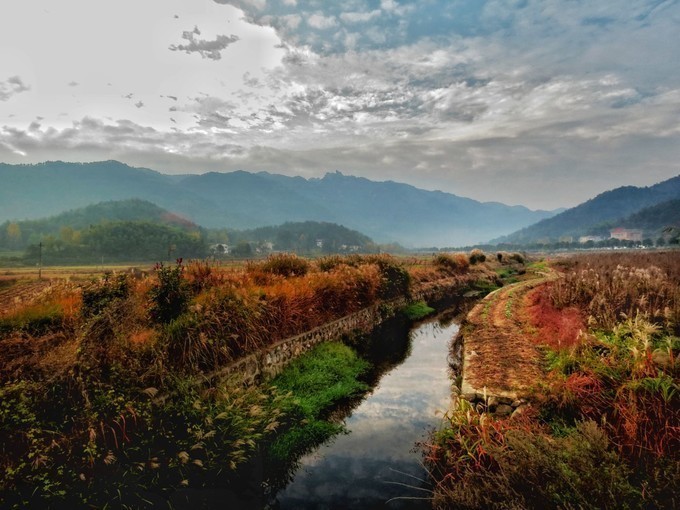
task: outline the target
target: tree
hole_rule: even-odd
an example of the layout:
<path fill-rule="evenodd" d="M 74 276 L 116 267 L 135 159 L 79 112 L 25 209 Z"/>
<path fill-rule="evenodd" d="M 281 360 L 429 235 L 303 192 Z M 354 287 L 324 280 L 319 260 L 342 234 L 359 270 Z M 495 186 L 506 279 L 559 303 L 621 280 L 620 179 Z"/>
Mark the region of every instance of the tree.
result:
<path fill-rule="evenodd" d="M 20 226 L 17 223 L 13 222 L 8 224 L 7 228 L 7 232 L 8 242 L 9 246 L 13 248 L 19 248 L 22 242 L 22 234 Z"/>
<path fill-rule="evenodd" d="M 241 241 L 233 248 L 232 253 L 235 257 L 246 258 L 251 257 L 253 252 L 251 245 L 247 242 Z"/>

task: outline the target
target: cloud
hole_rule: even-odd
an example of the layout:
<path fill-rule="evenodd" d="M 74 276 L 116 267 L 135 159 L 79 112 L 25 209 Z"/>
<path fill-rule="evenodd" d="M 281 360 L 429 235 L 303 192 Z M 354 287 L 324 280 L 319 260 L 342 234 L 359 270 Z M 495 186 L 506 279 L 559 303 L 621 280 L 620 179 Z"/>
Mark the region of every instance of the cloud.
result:
<path fill-rule="evenodd" d="M 29 91 L 31 87 L 23 82 L 23 80 L 18 76 L 13 76 L 4 81 L 0 81 L 0 101 L 7 101 L 14 96 L 23 92 Z"/>
<path fill-rule="evenodd" d="M 222 58 L 221 52 L 230 45 L 241 39 L 235 35 L 217 35 L 215 39 L 211 40 L 197 38 L 201 33 L 197 26 L 191 31 L 183 31 L 182 38 L 188 41 L 188 44 L 170 45 L 169 48 L 172 51 L 182 51 L 188 54 L 192 53 L 196 53 L 200 54 L 202 58 L 218 61 Z"/>
<path fill-rule="evenodd" d="M 307 24 L 311 27 L 319 30 L 323 30 L 331 28 L 337 25 L 336 17 L 330 16 L 325 16 L 316 12 L 307 18 Z"/>
<path fill-rule="evenodd" d="M 380 16 L 381 12 L 379 9 L 376 9 L 371 11 L 355 12 L 344 12 L 340 14 L 340 18 L 347 23 L 365 23 L 370 21 Z"/>
<path fill-rule="evenodd" d="M 2 156 L 23 160 L 55 159 L 48 148 L 64 159 L 94 154 L 168 171 L 259 170 L 316 176 L 335 169 L 376 179 L 393 179 L 479 198 L 544 207 L 573 204 L 617 184 L 650 184 L 678 173 L 680 157 L 680 67 L 675 66 L 680 3 L 671 1 L 630 0 L 624 9 L 614 1 L 512 0 L 348 0 L 340 3 L 315 0 L 215 0 L 204 4 L 199 1 L 161 15 L 151 9 L 139 11 L 145 22 L 131 28 L 130 41 L 123 41 L 130 59 L 111 87 L 104 86 L 110 75 L 101 68 L 81 74 L 85 53 L 60 67 L 58 80 L 44 64 L 34 74 L 21 57 L 6 70 L 13 78 L 0 83 Z M 30 76 L 38 100 L 21 113 L 12 98 L 29 88 L 17 76 Z M 71 89 L 66 103 L 53 106 L 53 98 L 73 76 L 88 86 Z M 103 44 L 93 49 L 93 62 L 115 62 L 115 52 Z M 149 23 L 158 18 L 154 51 L 145 47 Z M 219 60 L 229 48 L 229 70 L 204 60 Z M 203 58 L 173 58 L 166 48 L 197 55 Z M 189 30 L 178 37 L 175 11 Z M 4 34 L 3 47 L 11 45 L 17 34 Z M 44 44 L 36 47 L 32 60 L 44 55 Z M 46 118 L 30 127 L 38 114 Z"/>

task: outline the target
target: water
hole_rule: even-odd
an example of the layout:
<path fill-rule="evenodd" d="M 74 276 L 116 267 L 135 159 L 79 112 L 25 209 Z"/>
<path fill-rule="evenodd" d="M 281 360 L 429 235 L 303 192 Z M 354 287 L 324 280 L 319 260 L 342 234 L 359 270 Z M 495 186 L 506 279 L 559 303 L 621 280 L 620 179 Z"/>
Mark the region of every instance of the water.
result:
<path fill-rule="evenodd" d="M 449 344 L 459 328 L 456 324 L 443 325 L 433 320 L 417 326 L 410 332 L 411 352 L 404 362 L 383 375 L 372 392 L 346 419 L 348 434 L 337 437 L 329 444 L 322 446 L 315 452 L 301 459 L 299 468 L 290 484 L 277 495 L 276 507 L 283 509 L 408 508 L 429 508 L 428 502 L 418 498 L 428 498 L 426 475 L 417 443 L 426 439 L 429 432 L 439 424 L 441 414 L 449 407 L 451 390 L 447 361 Z"/>

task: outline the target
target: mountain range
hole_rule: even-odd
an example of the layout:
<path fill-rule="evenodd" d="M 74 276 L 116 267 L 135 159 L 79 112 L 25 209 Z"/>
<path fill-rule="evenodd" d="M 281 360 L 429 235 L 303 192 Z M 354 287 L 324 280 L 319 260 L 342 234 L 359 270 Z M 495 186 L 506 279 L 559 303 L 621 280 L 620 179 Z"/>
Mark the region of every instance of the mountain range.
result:
<path fill-rule="evenodd" d="M 615 227 L 644 227 L 651 234 L 664 226 L 663 221 L 673 221 L 673 200 L 680 199 L 680 175 L 648 187 L 623 186 L 600 194 L 584 203 L 517 231 L 509 235 L 492 240 L 492 244 L 497 242 L 523 244 L 558 240 L 561 237 L 575 237 L 591 234 L 608 234 L 608 229 Z M 636 219 L 635 214 L 641 214 Z"/>
<path fill-rule="evenodd" d="M 496 202 L 482 202 L 439 191 L 428 191 L 392 181 L 378 182 L 334 172 L 318 178 L 291 177 L 263 172 L 251 173 L 242 171 L 179 176 L 170 176 L 148 169 L 131 167 L 116 161 L 88 163 L 69 163 L 57 161 L 31 165 L 0 164 L 0 221 L 41 218 L 99 202 L 137 198 L 151 202 L 194 223 L 210 228 L 249 229 L 288 222 L 312 221 L 333 222 L 361 232 L 382 243 L 397 242 L 412 246 L 457 246 L 481 242 L 527 226 L 555 214 L 549 211 L 533 211 L 522 206 L 510 206 Z"/>

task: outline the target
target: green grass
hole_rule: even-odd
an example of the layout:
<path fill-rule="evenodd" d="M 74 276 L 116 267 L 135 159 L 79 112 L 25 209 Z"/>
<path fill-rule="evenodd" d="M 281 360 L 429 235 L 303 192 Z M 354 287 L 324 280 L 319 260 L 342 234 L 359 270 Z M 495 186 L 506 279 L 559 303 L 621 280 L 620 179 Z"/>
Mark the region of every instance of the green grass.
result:
<path fill-rule="evenodd" d="M 539 260 L 541 261 L 537 261 L 530 263 L 527 267 L 527 269 L 533 270 L 535 272 L 543 272 L 548 270 L 548 265 L 546 261 L 544 260 Z"/>
<path fill-rule="evenodd" d="M 426 317 L 435 312 L 435 309 L 428 306 L 426 302 L 422 301 L 417 301 L 419 302 L 412 303 L 403 308 L 402 312 L 406 317 L 409 321 L 415 321 Z"/>
<path fill-rule="evenodd" d="M 0 336 L 11 333 L 13 331 L 21 331 L 33 335 L 45 334 L 49 330 L 57 327 L 62 323 L 64 316 L 62 309 L 57 304 L 36 304 L 6 317 L 0 318 Z"/>
<path fill-rule="evenodd" d="M 284 461 L 296 458 L 343 430 L 341 425 L 330 422 L 324 419 L 333 408 L 342 402 L 361 395 L 370 388 L 359 378 L 369 370 L 370 364 L 359 357 L 353 349 L 340 343 L 324 343 L 298 358 L 285 368 L 283 372 L 272 380 L 272 384 L 278 388 L 279 393 L 289 395 L 282 403 L 282 407 L 288 419 L 289 428 L 280 434 L 273 442 L 269 450 L 271 456 L 276 460 Z"/>

